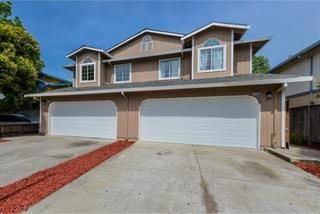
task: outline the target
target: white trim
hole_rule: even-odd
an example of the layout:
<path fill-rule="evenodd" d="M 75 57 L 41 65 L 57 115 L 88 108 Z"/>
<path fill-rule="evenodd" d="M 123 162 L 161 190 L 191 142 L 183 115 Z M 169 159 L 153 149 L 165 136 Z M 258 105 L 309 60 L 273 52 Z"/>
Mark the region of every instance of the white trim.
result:
<path fill-rule="evenodd" d="M 197 69 L 197 73 L 202 73 L 213 72 L 226 71 L 226 44 L 221 44 L 223 45 L 217 45 L 208 47 L 204 47 L 198 48 L 198 58 Z M 224 54 L 223 61 L 223 68 L 219 69 L 207 70 L 200 70 L 200 63 L 201 65 L 200 54 L 201 50 L 217 48 L 221 48 L 219 47 L 223 47 L 223 56 Z"/>
<path fill-rule="evenodd" d="M 234 31 L 235 30 L 231 29 L 231 76 L 235 75 L 234 74 Z"/>
<path fill-rule="evenodd" d="M 98 56 L 98 67 L 97 71 L 98 81 L 98 86 L 101 86 L 101 54 L 99 51 Z"/>
<path fill-rule="evenodd" d="M 174 58 L 170 58 L 160 59 L 158 65 L 159 63 L 158 68 L 158 79 L 161 80 L 176 79 L 182 78 L 181 77 L 181 59 L 180 57 L 176 57 Z M 177 77 L 161 78 L 161 62 L 166 61 L 175 60 L 178 59 L 179 63 L 178 75 Z"/>
<path fill-rule="evenodd" d="M 250 64 L 249 73 L 252 74 L 252 58 L 253 60 L 252 51 L 252 43 L 250 43 L 250 54 L 249 52 L 250 56 Z"/>
<path fill-rule="evenodd" d="M 105 52 L 101 49 L 94 48 L 86 46 L 84 46 L 82 47 L 77 49 L 71 53 L 66 56 L 68 58 L 69 58 L 73 55 L 83 50 L 84 49 L 95 51 L 102 52 L 103 53 Z"/>
<path fill-rule="evenodd" d="M 96 68 L 96 62 L 92 62 L 88 63 L 81 63 L 80 66 L 80 77 L 79 82 L 81 83 L 85 83 L 96 82 L 96 71 L 97 73 Z M 94 67 L 94 79 L 92 80 L 82 80 L 82 66 L 90 66 L 88 65 L 93 65 Z"/>
<path fill-rule="evenodd" d="M 195 97 L 197 96 L 187 97 L 179 97 L 161 98 L 155 98 L 145 99 L 140 103 L 138 111 L 139 111 L 138 124 L 138 141 L 140 141 L 141 133 L 141 108 L 144 103 L 148 101 L 166 100 L 175 99 L 175 100 L 184 99 L 204 99 L 225 98 L 229 98 L 246 97 L 252 99 L 258 104 L 259 112 L 257 124 L 257 130 L 258 128 L 257 137 L 257 143 L 256 148 L 259 149 L 260 149 L 261 141 L 261 105 L 257 99 L 255 97 L 247 95 L 232 95 L 230 96 L 203 96 Z"/>
<path fill-rule="evenodd" d="M 76 56 L 75 72 L 75 86 L 77 89 L 78 85 L 78 79 L 80 81 L 78 78 L 78 68 L 79 70 L 78 66 L 79 68 L 78 61 L 78 56 Z"/>
<path fill-rule="evenodd" d="M 286 137 L 285 139 L 286 131 L 286 95 L 285 91 L 286 87 L 283 87 L 281 93 L 281 147 L 284 148 L 286 147 Z"/>
<path fill-rule="evenodd" d="M 192 66 L 191 71 L 192 72 L 191 75 L 191 79 L 194 79 L 194 35 L 192 38 L 192 54 L 191 61 L 192 59 L 191 66 Z"/>
<path fill-rule="evenodd" d="M 132 63 L 123 63 L 125 64 L 120 64 L 114 65 L 114 83 L 126 83 L 131 82 L 131 78 L 132 74 L 131 76 L 132 70 L 131 71 L 132 65 Z M 116 81 L 116 66 L 120 66 L 123 65 L 129 65 L 129 80 L 127 81 Z"/>
<path fill-rule="evenodd" d="M 178 37 L 182 37 L 184 35 L 182 34 L 172 33 L 161 31 L 151 30 L 147 29 L 140 32 L 141 33 L 136 34 L 125 40 L 105 51 L 108 52 L 109 52 L 119 47 L 135 38 L 145 33 L 152 33 L 165 35 Z"/>
<path fill-rule="evenodd" d="M 233 28 L 246 30 L 250 29 L 250 26 L 248 25 L 244 25 L 230 24 L 215 22 L 213 22 L 197 30 L 186 35 L 181 38 L 181 40 L 184 40 L 190 37 L 195 35 L 196 34 L 213 26 L 222 27 Z"/>
<path fill-rule="evenodd" d="M 243 86 L 262 85 L 287 83 L 294 82 L 304 82 L 313 80 L 313 76 L 302 76 L 300 77 L 296 77 L 277 79 L 267 80 L 241 81 L 227 82 L 217 83 L 189 84 L 181 85 L 159 86 L 140 87 L 132 88 L 121 88 L 113 89 L 91 90 L 83 91 L 61 92 L 50 92 L 42 93 L 28 94 L 23 97 L 42 97 L 55 96 L 78 95 L 101 94 L 115 93 L 128 92 L 141 92 L 148 91 L 169 90 L 190 89 L 211 88 L 222 87 Z"/>

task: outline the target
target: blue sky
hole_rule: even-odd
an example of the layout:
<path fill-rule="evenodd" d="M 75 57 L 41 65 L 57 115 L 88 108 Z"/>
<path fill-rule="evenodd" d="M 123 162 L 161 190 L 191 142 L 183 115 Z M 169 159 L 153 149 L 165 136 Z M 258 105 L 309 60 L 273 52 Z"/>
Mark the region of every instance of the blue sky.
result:
<path fill-rule="evenodd" d="M 44 72 L 65 78 L 70 79 L 72 74 L 61 66 L 72 62 L 65 57 L 66 54 L 84 44 L 92 45 L 99 48 L 106 49 L 144 28 L 151 28 L 176 32 L 187 33 L 211 21 L 221 21 L 250 24 L 251 28 L 244 38 L 248 39 L 265 36 L 272 36 L 273 40 L 258 53 L 269 57 L 271 65 L 275 65 L 301 49 L 320 39 L 320 2 L 256 2 L 252 1 L 238 2 L 225 1 L 217 2 L 184 2 L 178 1 L 174 2 L 164 1 L 156 2 L 152 1 L 126 2 L 85 1 L 13 1 L 13 14 L 19 16 L 27 29 L 40 43 L 42 58 L 45 63 Z"/>

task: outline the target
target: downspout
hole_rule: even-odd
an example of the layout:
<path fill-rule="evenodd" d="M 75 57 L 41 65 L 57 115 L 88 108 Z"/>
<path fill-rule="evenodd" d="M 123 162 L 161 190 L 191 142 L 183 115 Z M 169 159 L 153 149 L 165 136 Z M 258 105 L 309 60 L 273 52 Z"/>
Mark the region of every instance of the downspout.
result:
<path fill-rule="evenodd" d="M 192 36 L 192 50 L 191 54 L 192 52 L 191 61 L 191 68 L 192 66 L 191 71 L 191 79 L 194 79 L 194 36 Z"/>
<path fill-rule="evenodd" d="M 285 99 L 286 101 L 285 94 L 285 88 L 287 87 L 287 83 L 284 83 L 280 88 L 275 91 L 275 95 L 273 98 L 274 107 L 273 118 L 273 127 L 272 142 L 271 146 L 274 147 L 274 139 L 276 131 L 276 109 L 278 103 L 277 100 L 277 95 L 280 91 L 281 93 L 281 133 L 280 143 L 282 148 L 285 148 L 285 144 L 286 144 L 285 140 L 286 126 L 286 110 L 285 106 L 286 104 Z"/>
<path fill-rule="evenodd" d="M 128 116 L 129 112 L 129 98 L 122 90 L 121 94 L 126 100 L 126 132 L 125 141 L 128 141 L 129 127 L 129 114 Z"/>
<path fill-rule="evenodd" d="M 40 96 L 40 98 L 39 105 L 40 103 L 39 112 L 39 135 L 42 135 L 42 99 Z"/>

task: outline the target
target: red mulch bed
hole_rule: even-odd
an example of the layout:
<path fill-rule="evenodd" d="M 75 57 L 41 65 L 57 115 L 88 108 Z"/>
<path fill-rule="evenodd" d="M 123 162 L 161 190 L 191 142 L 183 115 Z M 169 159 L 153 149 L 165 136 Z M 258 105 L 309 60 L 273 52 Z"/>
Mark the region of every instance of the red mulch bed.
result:
<path fill-rule="evenodd" d="M 80 176 L 99 164 L 133 144 L 134 142 L 119 141 L 100 148 L 96 150 L 80 156 L 62 163 L 56 166 L 38 172 L 30 176 L 16 182 L 0 188 L 0 213 L 18 213 L 28 209 L 31 205 L 35 204 Z"/>
<path fill-rule="evenodd" d="M 7 142 L 7 141 L 0 138 L 0 143 L 4 143 Z"/>
<path fill-rule="evenodd" d="M 297 162 L 299 163 L 294 163 L 294 165 L 304 170 L 305 171 L 306 171 L 320 178 L 320 164 L 316 163 L 311 163 Z"/>

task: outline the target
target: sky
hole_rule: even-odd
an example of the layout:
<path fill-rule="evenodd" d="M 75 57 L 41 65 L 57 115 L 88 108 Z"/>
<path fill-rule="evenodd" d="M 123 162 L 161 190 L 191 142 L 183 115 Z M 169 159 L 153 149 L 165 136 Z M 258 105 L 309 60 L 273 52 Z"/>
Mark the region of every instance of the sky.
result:
<path fill-rule="evenodd" d="M 277 2 L 273 1 L 193 1 L 184 2 L 180 1 L 127 1 L 123 2 L 117 1 L 13 1 L 13 16 L 19 16 L 25 27 L 39 42 L 41 50 L 41 57 L 45 64 L 44 72 L 66 79 L 71 79 L 71 72 L 64 69 L 63 65 L 72 63 L 65 55 L 84 44 L 90 45 L 102 49 L 106 49 L 138 32 L 144 28 L 150 28 L 183 33 L 187 33 L 212 21 L 219 21 L 249 24 L 251 28 L 242 39 L 252 39 L 267 36 L 272 36 L 272 41 L 256 54 L 268 56 L 271 66 L 276 65 L 307 46 L 320 39 L 320 1 L 316 2 L 296 1 L 292 2 L 288 1 Z"/>

